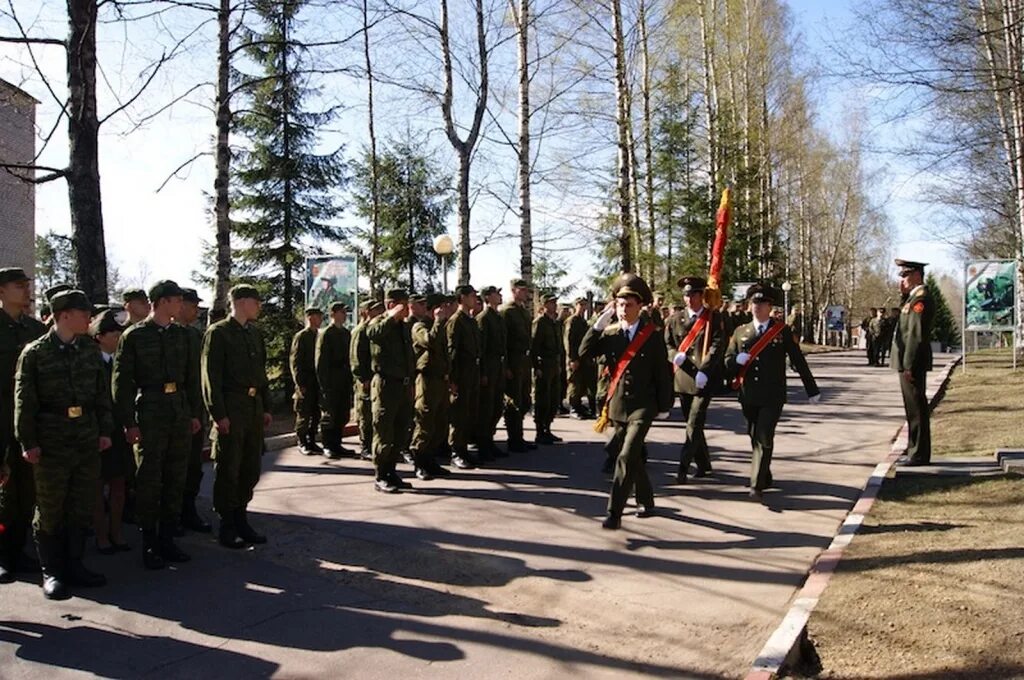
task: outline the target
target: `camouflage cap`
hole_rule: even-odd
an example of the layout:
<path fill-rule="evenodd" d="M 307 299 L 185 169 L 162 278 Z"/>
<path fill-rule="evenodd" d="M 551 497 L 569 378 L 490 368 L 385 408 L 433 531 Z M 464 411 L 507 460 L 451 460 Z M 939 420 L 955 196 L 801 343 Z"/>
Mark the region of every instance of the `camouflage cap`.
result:
<path fill-rule="evenodd" d="M 369 313 L 379 312 L 384 310 L 384 304 L 379 300 L 372 300 L 366 303 L 365 309 Z"/>
<path fill-rule="evenodd" d="M 9 283 L 29 281 L 32 280 L 25 273 L 22 268 L 14 267 L 10 267 L 6 268 L 0 268 L 0 285 L 5 285 Z"/>
<path fill-rule="evenodd" d="M 172 280 L 161 280 L 151 287 L 148 294 L 148 298 L 153 304 L 164 298 L 179 297 L 183 297 L 184 293 L 183 289 L 179 287 L 177 283 Z"/>
<path fill-rule="evenodd" d="M 240 284 L 231 288 L 230 292 L 230 296 L 233 301 L 244 299 L 254 299 L 258 301 L 262 299 L 260 293 L 254 286 L 246 284 Z"/>
<path fill-rule="evenodd" d="M 422 294 L 412 294 L 409 299 L 410 303 L 421 304 L 425 304 L 427 300 L 427 296 Z"/>
<path fill-rule="evenodd" d="M 503 291 L 501 288 L 491 285 L 483 288 L 480 292 L 481 295 L 485 297 L 494 294 L 499 294 Z"/>
<path fill-rule="evenodd" d="M 50 300 L 51 313 L 56 314 L 62 311 L 75 310 L 85 311 L 91 313 L 92 307 L 87 295 L 82 290 L 72 289 L 59 292 Z"/>
<path fill-rule="evenodd" d="M 472 285 L 468 284 L 464 284 L 455 288 L 455 292 L 456 296 L 461 297 L 467 295 L 475 295 L 477 291 L 475 289 Z"/>
<path fill-rule="evenodd" d="M 558 296 L 553 294 L 546 294 L 541 297 L 543 303 L 547 304 L 548 303 L 553 302 L 557 303 L 558 299 Z"/>
<path fill-rule="evenodd" d="M 433 309 L 443 304 L 448 300 L 446 295 L 439 293 L 431 293 L 426 296 L 425 302 L 429 309 Z"/>
<path fill-rule="evenodd" d="M 188 302 L 194 304 L 199 304 L 202 300 L 198 295 L 197 291 L 193 288 L 182 288 L 183 293 L 182 298 L 184 302 Z"/>
<path fill-rule="evenodd" d="M 406 289 L 400 288 L 394 288 L 396 289 L 391 289 L 386 292 L 385 299 L 390 302 L 406 302 L 409 298 L 409 294 Z"/>
<path fill-rule="evenodd" d="M 59 293 L 74 289 L 73 285 L 65 283 L 56 284 L 48 288 L 44 291 L 44 296 L 47 301 L 51 301 Z"/>
<path fill-rule="evenodd" d="M 322 309 L 318 307 L 311 306 L 305 308 L 304 312 L 305 316 L 319 315 L 323 315 Z"/>
<path fill-rule="evenodd" d="M 520 278 L 512 281 L 510 286 L 513 288 L 528 288 L 530 287 L 526 280 Z"/>
<path fill-rule="evenodd" d="M 122 296 L 122 302 L 127 303 L 134 300 L 138 300 L 148 302 L 149 300 L 145 291 L 140 288 L 130 288 L 123 291 Z"/>
<path fill-rule="evenodd" d="M 581 296 L 575 299 L 574 303 L 575 305 L 584 304 L 588 302 L 588 298 Z"/>
<path fill-rule="evenodd" d="M 107 309 L 93 316 L 89 329 L 89 335 L 93 337 L 111 332 L 120 332 L 126 328 L 117 321 L 117 311 L 111 309 Z"/>
<path fill-rule="evenodd" d="M 348 306 L 344 302 L 340 301 L 336 301 L 331 305 L 330 309 L 332 313 L 341 312 L 341 311 L 348 312 L 349 310 Z"/>

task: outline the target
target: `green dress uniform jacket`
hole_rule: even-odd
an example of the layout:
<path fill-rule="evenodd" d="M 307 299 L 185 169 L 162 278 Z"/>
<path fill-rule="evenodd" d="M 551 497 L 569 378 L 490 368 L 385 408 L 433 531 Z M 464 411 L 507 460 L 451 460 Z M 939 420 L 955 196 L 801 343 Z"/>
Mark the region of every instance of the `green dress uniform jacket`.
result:
<path fill-rule="evenodd" d="M 230 419 L 230 431 L 224 435 L 214 426 L 212 457 L 215 461 L 214 508 L 223 517 L 245 508 L 251 500 L 260 476 L 264 429 L 263 416 L 270 409 L 269 384 L 266 372 L 266 350 L 261 330 L 254 323 L 240 324 L 233 316 L 211 324 L 204 337 L 201 366 L 203 398 L 212 420 L 216 422 L 226 418 Z"/>
<path fill-rule="evenodd" d="M 480 404 L 482 339 L 480 329 L 472 317 L 459 309 L 449 319 L 446 326 L 447 344 L 450 360 L 450 382 L 455 385 L 457 391 L 452 400 L 450 413 L 451 421 L 449 441 L 455 454 L 465 455 L 467 447 L 475 438 Z"/>
<path fill-rule="evenodd" d="M 504 321 L 498 309 L 486 307 L 474 318 L 481 332 L 481 399 L 476 440 L 479 446 L 493 449 L 495 430 L 503 409 L 505 386 L 507 335 Z"/>
<path fill-rule="evenodd" d="M 555 417 L 561 400 L 560 389 L 561 361 L 561 336 L 558 331 L 558 322 L 546 314 L 542 314 L 534 320 L 532 341 L 530 352 L 533 361 L 534 375 L 534 417 L 539 434 L 549 428 Z"/>
<path fill-rule="evenodd" d="M 366 329 L 366 335 L 371 345 L 371 362 L 374 374 L 371 387 L 373 428 L 373 458 L 378 480 L 395 472 L 400 450 L 408 441 L 413 421 L 413 378 L 415 374 L 415 358 L 409 324 L 394 317 L 383 315 L 374 320 Z"/>
<path fill-rule="evenodd" d="M 88 336 L 77 336 L 69 343 L 64 343 L 53 328 L 47 333 L 28 345 L 22 353 L 18 362 L 15 389 L 15 433 L 23 451 L 39 447 L 41 451 L 40 461 L 35 467 L 36 507 L 34 525 L 36 531 L 50 537 L 65 529 L 83 530 L 91 525 L 101 464 L 97 438 L 112 434 L 113 425 L 111 399 L 99 349 Z"/>
<path fill-rule="evenodd" d="M 308 326 L 295 333 L 292 339 L 289 357 L 289 366 L 295 389 L 293 399 L 296 418 L 296 435 L 300 446 L 313 439 L 320 420 L 320 390 L 316 369 L 316 349 L 318 333 L 317 329 Z"/>
<path fill-rule="evenodd" d="M 139 427 L 142 439 L 134 447 L 136 464 L 136 515 L 140 528 L 155 530 L 158 523 L 176 525 L 180 516 L 191 441 L 190 420 L 199 417 L 202 405 L 198 361 L 187 330 L 175 322 L 162 327 L 150 318 L 131 326 L 122 334 L 114 360 L 112 382 L 114 408 L 117 422 L 126 428 Z"/>
<path fill-rule="evenodd" d="M 935 306 L 926 286 L 922 285 L 911 291 L 904 303 L 893 333 L 890 361 L 891 369 L 898 371 L 908 426 L 908 447 L 906 453 L 913 463 L 929 463 L 931 454 L 930 419 L 930 408 L 925 390 L 927 374 L 933 367 L 933 359 L 930 341 L 934 322 Z"/>

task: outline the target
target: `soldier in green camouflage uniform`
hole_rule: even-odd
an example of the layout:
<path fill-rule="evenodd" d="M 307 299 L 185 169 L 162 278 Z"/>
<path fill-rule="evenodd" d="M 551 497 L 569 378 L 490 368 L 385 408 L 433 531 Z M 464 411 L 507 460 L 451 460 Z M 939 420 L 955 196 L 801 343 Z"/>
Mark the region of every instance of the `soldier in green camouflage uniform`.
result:
<path fill-rule="evenodd" d="M 202 405 L 200 396 L 199 416 L 201 428 L 191 436 L 191 440 L 183 494 L 181 517 L 180 521 L 182 528 L 201 533 L 210 533 L 213 527 L 199 514 L 196 504 L 203 475 L 203 449 L 207 440 L 205 436 L 208 425 L 208 414 Z M 193 357 L 195 374 L 199 376 L 203 333 L 198 324 L 198 306 L 201 301 L 195 289 L 183 288 L 181 312 L 177 322 L 186 330 L 190 345 L 189 356 Z M 179 537 L 184 532 L 178 532 Z"/>
<path fill-rule="evenodd" d="M 399 477 L 396 469 L 400 448 L 408 439 L 408 431 L 412 426 L 415 361 L 409 324 L 405 323 L 409 313 L 409 294 L 403 289 L 393 289 L 386 294 L 387 312 L 367 327 L 366 335 L 371 344 L 372 365 L 374 374 L 371 386 L 373 414 L 373 456 L 376 473 L 375 490 L 383 492 L 394 493 L 412 486 Z"/>
<path fill-rule="evenodd" d="M 122 294 L 123 305 L 128 317 L 125 325 L 131 325 L 139 322 L 147 318 L 151 311 L 151 302 L 146 292 L 139 288 L 131 288 L 125 290 Z"/>
<path fill-rule="evenodd" d="M 591 375 L 595 370 L 594 359 L 587 357 L 580 357 L 579 348 L 583 338 L 589 327 L 586 317 L 589 305 L 587 298 L 581 297 L 576 300 L 574 313 L 565 324 L 563 336 L 564 351 L 567 361 L 566 368 L 568 385 L 567 396 L 570 408 L 570 416 L 579 419 L 585 419 L 592 416 L 584 410 L 582 403 L 583 397 L 588 396 L 588 389 L 592 380 Z M 592 410 L 596 406 L 591 395 L 589 405 Z"/>
<path fill-rule="evenodd" d="M 568 415 L 570 411 L 565 404 L 568 394 L 568 373 L 566 369 L 568 361 L 564 339 L 566 327 L 572 314 L 572 309 L 567 305 L 561 305 L 558 309 L 556 324 L 559 353 L 559 384 L 556 415 Z"/>
<path fill-rule="evenodd" d="M 525 306 L 531 294 L 529 286 L 525 280 L 520 279 L 512 282 L 512 299 L 500 308 L 501 316 L 505 323 L 507 348 L 505 353 L 506 359 L 505 403 L 504 418 L 510 452 L 523 452 L 536 448 L 535 444 L 526 442 L 523 435 L 523 422 L 525 415 L 531 408 L 531 384 L 532 368 L 530 358 L 531 332 L 531 323 Z"/>
<path fill-rule="evenodd" d="M 474 318 L 481 331 L 481 397 L 478 421 L 478 433 L 476 439 L 481 459 L 486 460 L 496 457 L 503 457 L 509 455 L 497 446 L 494 441 L 496 428 L 501 415 L 504 402 L 507 339 L 504 321 L 499 310 L 501 299 L 501 289 L 493 286 L 483 288 L 481 294 L 486 307 Z"/>
<path fill-rule="evenodd" d="M 309 307 L 305 309 L 306 326 L 293 336 L 289 358 L 289 365 L 295 389 L 293 397 L 296 435 L 300 451 L 306 455 L 324 454 L 324 450 L 316 443 L 316 433 L 320 423 L 321 412 L 320 401 L 320 389 L 317 379 L 315 359 L 317 339 L 323 320 L 323 311 L 316 307 Z"/>
<path fill-rule="evenodd" d="M 34 570 L 39 568 L 23 553 L 35 506 L 35 492 L 32 466 L 21 457 L 21 449 L 14 435 L 14 392 L 16 363 L 25 345 L 46 333 L 46 327 L 27 313 L 31 300 L 30 280 L 20 268 L 0 268 L 0 524 L 3 528 L 0 532 L 0 583 L 9 583 L 14 581 L 16 571 Z"/>
<path fill-rule="evenodd" d="M 469 446 L 474 440 L 479 414 L 481 381 L 480 364 L 482 339 L 480 331 L 471 314 L 476 300 L 476 291 L 470 284 L 457 287 L 456 292 L 459 307 L 447 322 L 446 330 L 448 350 L 451 362 L 450 376 L 453 392 L 450 414 L 450 429 L 449 440 L 452 450 L 452 464 L 461 469 L 467 469 L 476 465 L 478 461 L 469 451 Z"/>
<path fill-rule="evenodd" d="M 351 332 L 344 325 L 347 319 L 348 308 L 342 301 L 331 304 L 331 323 L 318 335 L 315 352 L 315 362 L 317 381 L 320 388 L 321 418 L 321 433 L 325 451 L 324 455 L 332 459 L 339 459 L 344 455 L 353 453 L 342 446 L 344 430 L 350 419 L 352 406 L 352 371 L 350 361 Z"/>
<path fill-rule="evenodd" d="M 55 325 L 49 332 L 26 347 L 18 361 L 15 391 L 15 431 L 26 461 L 34 465 L 36 504 L 34 530 L 43 576 L 43 592 L 48 599 L 68 598 L 67 586 L 95 587 L 107 583 L 104 577 L 85 568 L 82 562 L 87 530 L 91 526 L 101 464 L 100 453 L 110 448 L 112 426 L 111 403 L 99 349 L 88 336 L 91 306 L 83 291 L 72 290 L 58 293 L 51 302 Z"/>
<path fill-rule="evenodd" d="M 154 285 L 148 294 L 154 310 L 148 318 L 134 324 L 124 332 L 115 355 L 112 380 L 113 398 L 118 422 L 123 425 L 128 443 L 134 445 L 136 465 L 136 518 L 143 537 L 143 563 L 147 569 L 162 569 L 166 562 L 187 562 L 191 558 L 174 543 L 174 532 L 179 521 L 192 435 L 201 429 L 200 415 L 201 403 L 198 357 L 185 329 L 173 321 L 180 313 L 183 291 L 174 281 L 164 280 Z"/>
<path fill-rule="evenodd" d="M 372 461 L 372 403 L 370 391 L 372 376 L 372 362 L 370 344 L 365 334 L 366 328 L 385 310 L 381 301 L 371 301 L 361 310 L 362 320 L 353 330 L 350 342 L 350 361 L 354 382 L 357 424 L 359 432 L 360 448 L 360 458 Z"/>
<path fill-rule="evenodd" d="M 530 353 L 533 360 L 534 374 L 534 415 L 537 444 L 553 444 L 563 441 L 551 432 L 551 425 L 557 413 L 560 397 L 559 390 L 561 367 L 559 348 L 562 344 L 555 319 L 557 308 L 557 298 L 552 295 L 544 296 L 544 305 L 543 310 L 534 321 Z"/>
<path fill-rule="evenodd" d="M 247 543 L 264 544 L 267 538 L 256 532 L 248 522 L 247 508 L 260 477 L 264 430 L 271 421 L 265 345 L 261 332 L 254 323 L 261 311 L 261 300 L 258 292 L 253 286 L 239 285 L 231 289 L 232 311 L 229 317 L 211 325 L 204 336 L 201 370 L 203 397 L 214 424 L 212 457 L 215 462 L 214 507 L 220 518 L 219 541 L 223 546 L 234 549 L 244 547 Z"/>
<path fill-rule="evenodd" d="M 437 463 L 437 455 L 447 433 L 447 420 L 449 396 L 449 360 L 447 348 L 446 325 L 448 317 L 447 307 L 444 295 L 433 293 L 426 296 L 425 305 L 426 313 L 421 317 L 416 317 L 412 325 L 411 334 L 416 361 L 416 372 L 414 426 L 410 449 L 413 454 L 416 477 L 427 482 L 436 476 L 449 474 L 448 470 Z"/>

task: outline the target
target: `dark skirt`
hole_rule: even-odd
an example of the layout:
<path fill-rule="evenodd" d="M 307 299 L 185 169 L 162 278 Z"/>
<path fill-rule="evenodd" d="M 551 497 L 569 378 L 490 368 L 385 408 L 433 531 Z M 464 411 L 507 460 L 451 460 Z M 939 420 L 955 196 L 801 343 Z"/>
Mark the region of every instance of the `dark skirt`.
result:
<path fill-rule="evenodd" d="M 133 448 L 128 444 L 122 431 L 116 431 L 112 438 L 113 444 L 111 448 L 106 451 L 100 453 L 101 459 L 101 479 L 105 482 L 115 479 L 129 477 L 134 470 L 135 466 Z"/>

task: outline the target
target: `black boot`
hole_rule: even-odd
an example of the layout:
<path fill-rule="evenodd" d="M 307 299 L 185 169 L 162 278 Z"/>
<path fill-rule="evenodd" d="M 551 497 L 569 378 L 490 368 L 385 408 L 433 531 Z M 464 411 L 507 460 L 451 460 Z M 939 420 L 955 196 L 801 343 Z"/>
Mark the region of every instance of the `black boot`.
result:
<path fill-rule="evenodd" d="M 60 535 L 52 535 L 36 532 L 35 539 L 43 577 L 42 586 L 45 598 L 52 600 L 65 600 L 71 596 L 64 579 L 65 555 L 64 537 Z"/>
<path fill-rule="evenodd" d="M 101 574 L 91 571 L 84 566 L 83 561 L 86 539 L 86 530 L 82 528 L 75 528 L 68 531 L 67 552 L 67 566 L 66 573 L 67 583 L 72 586 L 87 587 L 98 587 L 106 585 L 107 579 Z"/>
<path fill-rule="evenodd" d="M 256 532 L 248 523 L 247 512 L 245 507 L 235 512 L 235 523 L 238 536 L 243 540 L 252 544 L 263 544 L 267 543 L 267 537 Z"/>
<path fill-rule="evenodd" d="M 218 542 L 224 547 L 231 549 L 240 549 L 246 547 L 245 541 L 239 536 L 235 522 L 235 511 L 229 512 L 222 512 L 220 516 L 220 520 L 218 536 Z"/>
<path fill-rule="evenodd" d="M 155 529 L 142 529 L 143 545 L 142 559 L 144 567 L 151 570 L 157 570 L 165 567 L 166 563 L 161 554 L 160 547 L 160 539 Z"/>
<path fill-rule="evenodd" d="M 306 440 L 305 445 L 306 451 L 303 451 L 308 455 L 321 455 L 325 452 L 316 442 L 314 433 L 310 432 Z"/>
<path fill-rule="evenodd" d="M 160 527 L 159 542 L 159 555 L 167 562 L 178 563 L 182 563 L 190 561 L 191 557 L 177 546 L 174 541 L 173 523 L 162 523 Z"/>
<path fill-rule="evenodd" d="M 212 525 L 203 518 L 198 512 L 196 506 L 196 500 L 195 496 L 189 496 L 184 498 L 182 507 L 181 518 L 181 525 L 189 530 L 201 533 L 210 533 L 212 530 Z"/>

